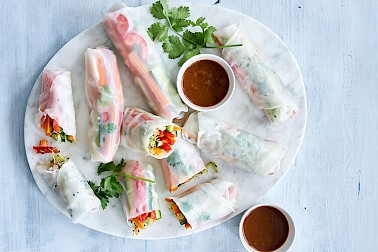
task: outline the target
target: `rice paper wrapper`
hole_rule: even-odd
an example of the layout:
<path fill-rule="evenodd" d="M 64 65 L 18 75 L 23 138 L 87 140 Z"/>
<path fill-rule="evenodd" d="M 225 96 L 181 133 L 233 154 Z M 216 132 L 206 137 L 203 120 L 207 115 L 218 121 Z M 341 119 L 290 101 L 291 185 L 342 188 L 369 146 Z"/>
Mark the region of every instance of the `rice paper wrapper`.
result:
<path fill-rule="evenodd" d="M 156 48 L 156 44 L 152 41 L 147 33 L 147 29 L 149 25 L 145 23 L 143 16 L 139 16 L 140 14 L 131 7 L 128 7 L 121 3 L 117 3 L 104 14 L 104 25 L 107 32 L 113 43 L 119 52 L 124 62 L 130 70 L 133 77 L 134 82 L 144 95 L 147 103 L 153 110 L 156 114 L 164 118 L 171 120 L 178 117 L 182 117 L 184 112 L 188 110 L 187 106 L 182 102 L 175 87 L 172 82 L 171 77 L 160 54 Z"/>
<path fill-rule="evenodd" d="M 155 189 L 155 184 L 150 182 L 129 178 L 120 178 L 120 181 L 123 185 L 125 189 L 121 196 L 121 200 L 123 207 L 124 213 L 131 227 L 130 220 L 143 214 L 151 212 L 160 210 L 160 208 L 158 200 L 158 196 Z M 140 177 L 156 181 L 153 171 L 153 167 L 148 164 L 141 164 L 139 161 L 131 160 L 126 164 L 121 173 L 138 177 Z"/>
<path fill-rule="evenodd" d="M 100 208 L 100 201 L 95 195 L 93 191 L 88 184 L 86 179 L 72 160 L 68 160 L 60 169 L 56 165 L 52 167 L 49 162 L 45 163 L 38 163 L 35 170 L 48 182 L 52 189 L 56 191 L 60 198 L 64 201 L 66 208 L 74 223 L 77 223 L 84 216 L 92 212 L 97 212 Z"/>
<path fill-rule="evenodd" d="M 266 175 L 274 173 L 279 169 L 283 157 L 287 149 L 287 147 L 279 143 L 263 139 L 247 131 L 237 128 L 232 125 L 206 113 L 200 112 L 196 113 L 192 113 L 190 117 L 197 117 L 196 121 L 193 119 L 188 122 L 196 122 L 198 119 L 198 132 L 194 131 L 189 133 L 184 132 L 190 129 L 196 129 L 196 127 L 183 127 L 184 134 L 190 134 L 195 137 L 196 135 L 198 148 L 213 155 L 213 156 L 222 160 L 232 166 L 239 168 L 261 175 Z"/>
<path fill-rule="evenodd" d="M 237 207 L 237 190 L 235 185 L 220 178 L 218 178 L 209 182 L 198 185 L 192 188 L 180 196 L 167 198 L 174 201 L 193 229 L 204 226 L 210 223 L 220 219 L 236 211 Z"/>
<path fill-rule="evenodd" d="M 170 191 L 176 190 L 179 185 L 184 183 L 191 179 L 198 173 L 206 169 L 206 167 L 201 157 L 199 152 L 195 146 L 181 138 L 179 138 L 174 151 L 165 159 L 161 160 L 161 165 L 164 175 L 165 182 L 168 186 Z"/>
<path fill-rule="evenodd" d="M 47 115 L 51 118 L 56 121 L 66 135 L 70 135 L 76 138 L 76 125 L 75 114 L 71 82 L 71 72 L 61 68 L 56 68 L 48 70 L 44 70 L 42 74 L 42 91 L 39 100 L 39 112 L 36 117 L 36 122 L 38 126 L 40 126 L 41 118 Z"/>
<path fill-rule="evenodd" d="M 89 148 L 91 155 L 91 161 L 99 161 L 104 163 L 111 162 L 118 148 L 120 140 L 120 134 L 124 105 L 124 100 L 122 86 L 116 56 L 112 51 L 104 47 L 99 47 L 95 49 L 88 48 L 85 54 L 85 89 L 87 98 L 87 102 L 90 109 L 88 134 Z"/>
<path fill-rule="evenodd" d="M 272 124 L 277 124 L 284 121 L 298 113 L 299 109 L 291 94 L 279 76 L 270 64 L 266 61 L 252 41 L 250 41 L 242 25 L 233 24 L 215 32 L 214 34 L 219 44 L 223 45 L 240 44 L 244 45 L 240 47 L 231 47 L 222 49 L 222 56 L 231 66 L 242 88 L 249 96 L 253 102 L 258 108 L 263 110 L 265 114 Z"/>
<path fill-rule="evenodd" d="M 161 127 L 165 127 L 170 125 L 174 125 L 173 123 L 167 120 L 147 112 L 141 109 L 137 108 L 131 108 L 127 107 L 124 112 L 124 115 L 122 124 L 121 145 L 128 148 L 134 149 L 143 153 L 147 155 L 151 155 L 155 158 L 160 159 L 168 157 L 172 152 L 176 144 L 172 145 L 172 150 L 168 152 L 164 153 L 160 156 L 150 153 L 149 146 L 150 137 L 155 133 L 157 129 Z"/>

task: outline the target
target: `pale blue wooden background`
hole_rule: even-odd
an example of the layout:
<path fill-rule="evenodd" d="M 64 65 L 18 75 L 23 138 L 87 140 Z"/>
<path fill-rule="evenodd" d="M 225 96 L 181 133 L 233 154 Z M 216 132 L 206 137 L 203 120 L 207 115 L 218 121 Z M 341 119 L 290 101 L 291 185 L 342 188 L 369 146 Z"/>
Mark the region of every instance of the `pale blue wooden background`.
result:
<path fill-rule="evenodd" d="M 297 227 L 297 238 L 291 251 L 374 251 L 378 249 L 378 241 L 375 233 L 378 226 L 378 132 L 378 83 L 378 59 L 377 54 L 378 36 L 377 1 L 335 0 L 264 0 L 221 0 L 219 5 L 250 15 L 268 26 L 280 36 L 293 52 L 302 70 L 308 98 L 308 125 L 303 145 L 295 162 L 285 178 L 264 198 L 263 202 L 281 205 L 293 214 Z M 33 180 L 25 156 L 23 138 L 23 120 L 27 99 L 34 83 L 45 64 L 68 41 L 83 30 L 100 21 L 104 10 L 112 4 L 114 0 L 60 0 L 54 1 L 0 0 L 0 72 L 1 80 L 0 117 L 3 125 L 0 147 L 0 251 L 244 251 L 237 234 L 240 216 L 214 228 L 188 237 L 156 241 L 133 240 L 114 237 L 94 231 L 80 225 L 74 225 L 43 197 Z M 125 0 L 128 5 L 135 6 L 153 2 L 147 1 Z M 194 2 L 212 3 L 217 0 L 198 0 Z"/>

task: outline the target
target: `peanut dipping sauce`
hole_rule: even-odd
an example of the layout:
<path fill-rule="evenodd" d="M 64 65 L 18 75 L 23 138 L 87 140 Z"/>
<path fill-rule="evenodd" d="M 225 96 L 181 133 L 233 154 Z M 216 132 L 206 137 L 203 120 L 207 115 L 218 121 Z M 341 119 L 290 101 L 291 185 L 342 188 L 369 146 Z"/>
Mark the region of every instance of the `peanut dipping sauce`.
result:
<path fill-rule="evenodd" d="M 243 231 L 245 239 L 250 246 L 256 250 L 261 251 L 273 251 L 279 249 L 286 241 L 288 237 L 289 231 L 289 226 L 288 221 L 282 212 L 277 209 L 273 207 L 267 206 L 262 206 L 255 209 L 248 214 L 244 221 L 243 226 Z"/>
<path fill-rule="evenodd" d="M 228 92 L 230 85 L 229 77 L 225 69 L 218 63 L 212 60 L 200 60 L 195 62 L 188 67 L 184 73 L 182 78 L 183 92 L 188 99 L 193 103 L 198 106 L 205 107 L 209 107 L 215 105 L 219 103 L 224 99 Z"/>

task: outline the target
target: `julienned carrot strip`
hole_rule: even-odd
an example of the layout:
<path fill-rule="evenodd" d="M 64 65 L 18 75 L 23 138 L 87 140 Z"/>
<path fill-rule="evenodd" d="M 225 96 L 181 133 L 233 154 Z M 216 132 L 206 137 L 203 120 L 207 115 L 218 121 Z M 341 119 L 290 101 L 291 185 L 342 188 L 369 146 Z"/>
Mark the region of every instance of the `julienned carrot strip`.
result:
<path fill-rule="evenodd" d="M 51 119 L 48 115 L 46 116 L 45 125 L 46 123 L 45 127 L 46 135 L 49 136 L 51 135 L 52 127 Z"/>
<path fill-rule="evenodd" d="M 53 131 L 59 133 L 60 131 L 60 127 L 56 121 L 57 120 L 53 120 Z"/>
<path fill-rule="evenodd" d="M 105 69 L 102 61 L 100 60 L 102 59 L 97 58 L 97 68 L 99 76 L 98 85 L 100 86 L 104 86 L 106 83 L 106 78 Z"/>
<path fill-rule="evenodd" d="M 138 218 L 137 216 L 136 218 L 132 219 L 133 221 L 136 225 L 138 227 L 141 229 L 144 229 L 144 225 L 143 222 L 141 222 Z"/>
<path fill-rule="evenodd" d="M 71 135 L 69 135 L 67 139 L 70 141 L 74 141 L 74 137 Z"/>
<path fill-rule="evenodd" d="M 168 99 L 164 94 L 161 89 L 153 78 L 150 73 L 141 60 L 138 55 L 134 52 L 130 52 L 128 55 L 128 59 L 131 63 L 132 61 L 133 68 L 137 73 L 139 78 L 143 77 L 145 84 L 149 86 L 147 87 L 139 87 L 143 90 L 149 90 L 147 95 L 150 99 L 152 95 L 154 100 L 154 103 L 158 102 L 160 104 L 159 108 L 164 108 L 170 104 L 168 103 L 170 103 Z M 140 82 L 141 85 L 144 82 Z"/>
<path fill-rule="evenodd" d="M 48 145 L 48 141 L 43 139 L 44 140 L 40 140 L 40 142 L 39 146 L 42 147 L 47 147 Z"/>

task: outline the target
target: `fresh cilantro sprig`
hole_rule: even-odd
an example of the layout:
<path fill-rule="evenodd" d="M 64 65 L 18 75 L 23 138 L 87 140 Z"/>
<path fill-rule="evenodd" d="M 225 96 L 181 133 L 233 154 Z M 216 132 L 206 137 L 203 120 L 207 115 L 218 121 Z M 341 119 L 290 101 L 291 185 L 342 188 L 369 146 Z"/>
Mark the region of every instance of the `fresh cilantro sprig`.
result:
<path fill-rule="evenodd" d="M 123 185 L 121 183 L 117 178 L 118 177 L 129 178 L 146 181 L 151 183 L 155 183 L 155 181 L 150 179 L 135 176 L 121 173 L 122 169 L 126 164 L 123 158 L 120 163 L 117 165 L 112 161 L 108 163 L 101 163 L 98 167 L 97 175 L 101 175 L 104 172 L 111 172 L 111 174 L 101 179 L 100 185 L 98 187 L 93 181 L 88 181 L 88 183 L 95 194 L 100 200 L 102 209 L 106 209 L 110 198 L 119 198 L 124 189 Z"/>
<path fill-rule="evenodd" d="M 186 6 L 174 7 L 170 9 L 169 8 L 166 0 L 160 0 L 154 3 L 153 3 L 150 9 L 152 16 L 160 20 L 166 20 L 166 23 L 156 22 L 150 26 L 147 31 L 152 40 L 162 42 L 162 45 L 164 52 L 168 53 L 168 57 L 171 59 L 182 57 L 178 63 L 179 66 L 183 65 L 185 61 L 194 56 L 200 54 L 200 48 L 224 48 L 229 47 L 242 46 L 242 44 L 215 46 L 211 46 L 207 45 L 216 43 L 213 34 L 217 29 L 213 26 L 209 26 L 209 24 L 205 22 L 205 18 L 203 17 L 198 18 L 195 22 L 188 19 L 190 16 L 190 9 Z M 189 27 L 197 27 L 198 31 L 194 32 L 187 29 Z M 177 35 L 169 35 L 169 30 L 173 31 Z"/>

